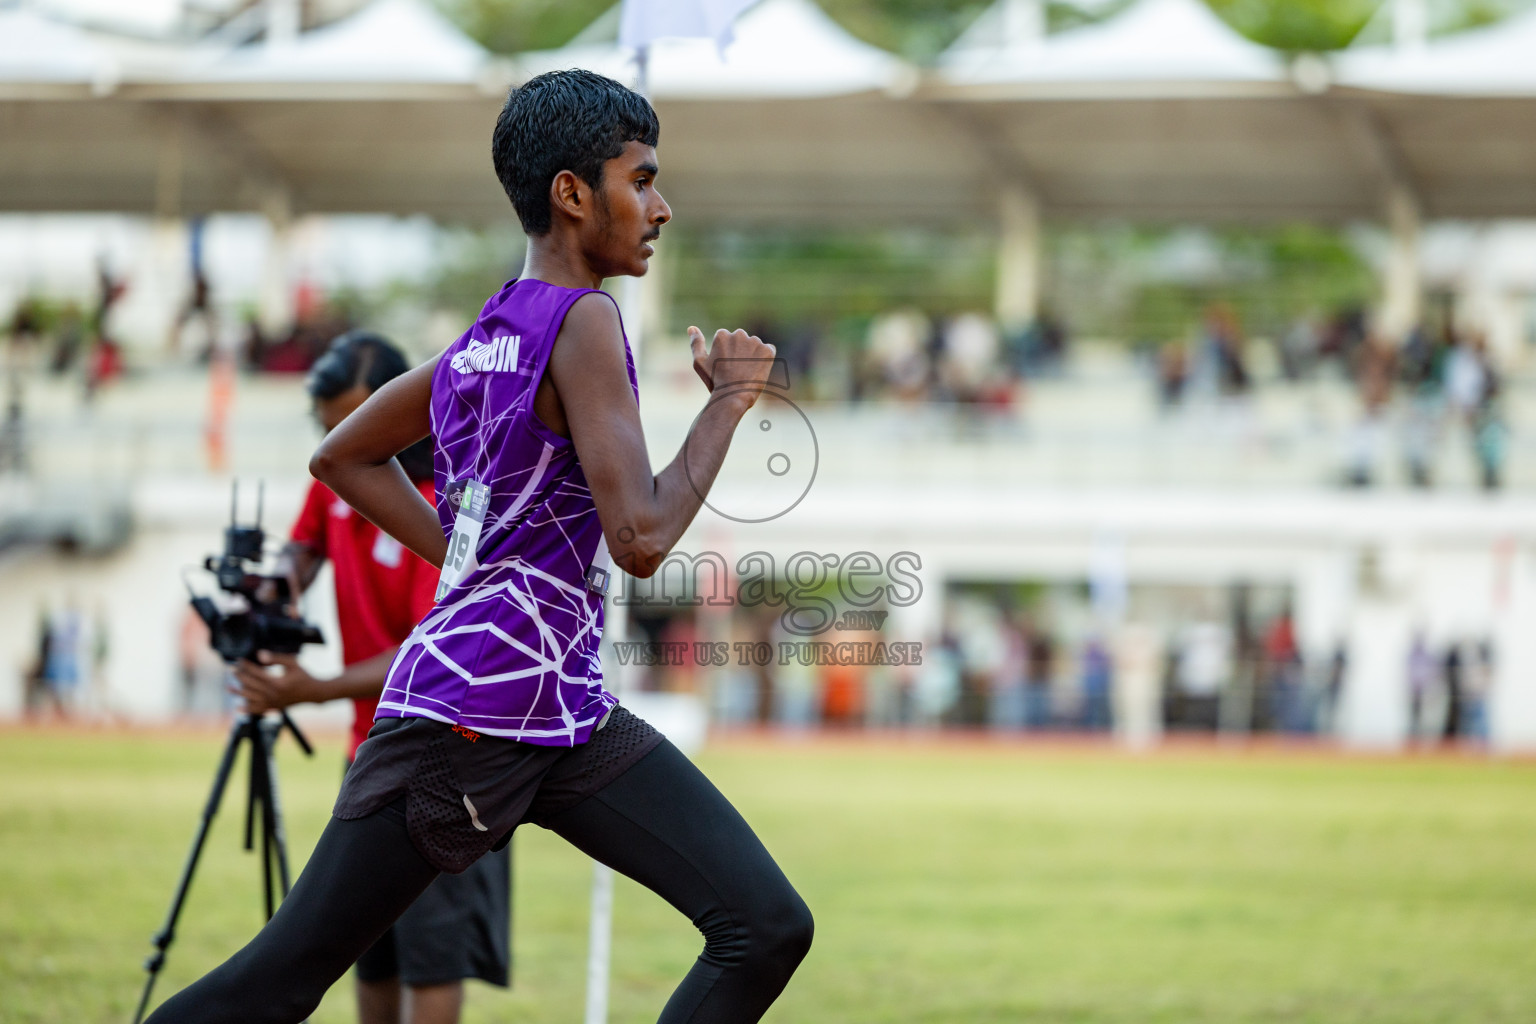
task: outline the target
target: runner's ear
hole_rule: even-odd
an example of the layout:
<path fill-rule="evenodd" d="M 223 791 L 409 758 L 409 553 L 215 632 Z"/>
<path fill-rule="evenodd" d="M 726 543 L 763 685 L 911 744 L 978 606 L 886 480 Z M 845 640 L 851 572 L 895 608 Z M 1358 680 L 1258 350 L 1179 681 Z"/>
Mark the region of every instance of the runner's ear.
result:
<path fill-rule="evenodd" d="M 562 170 L 556 174 L 551 183 L 550 196 L 551 212 L 578 221 L 584 219 L 588 208 L 590 191 L 589 187 L 579 176 L 568 170 Z"/>

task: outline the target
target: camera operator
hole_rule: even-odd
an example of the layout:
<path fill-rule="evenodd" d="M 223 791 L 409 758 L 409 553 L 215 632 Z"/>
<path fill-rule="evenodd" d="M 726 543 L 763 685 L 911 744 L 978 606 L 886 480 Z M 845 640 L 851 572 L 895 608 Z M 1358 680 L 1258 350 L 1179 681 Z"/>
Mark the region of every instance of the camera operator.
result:
<path fill-rule="evenodd" d="M 438 571 L 351 509 L 323 484 L 314 481 L 279 565 L 293 580 L 295 594 L 310 587 L 325 559 L 332 561 L 345 670 L 334 678 L 317 678 L 300 667 L 295 656 L 258 651 L 259 665 L 244 660 L 234 669 L 239 691 L 250 711 L 258 713 L 301 703 L 350 698 L 355 706 L 348 758 L 349 767 L 373 723 L 377 702 L 398 647 L 433 604 Z M 361 1024 L 451 1024 L 459 1018 L 465 977 L 476 977 L 500 987 L 508 984 L 510 897 L 510 851 L 505 849 L 483 858 L 462 874 L 443 873 L 381 939 L 357 961 L 357 999 Z M 311 371 L 306 383 L 317 421 L 328 434 L 382 385 L 410 369 L 400 351 L 379 335 L 354 330 L 337 338 Z M 429 502 L 434 501 L 431 437 L 400 453 L 401 466 Z"/>

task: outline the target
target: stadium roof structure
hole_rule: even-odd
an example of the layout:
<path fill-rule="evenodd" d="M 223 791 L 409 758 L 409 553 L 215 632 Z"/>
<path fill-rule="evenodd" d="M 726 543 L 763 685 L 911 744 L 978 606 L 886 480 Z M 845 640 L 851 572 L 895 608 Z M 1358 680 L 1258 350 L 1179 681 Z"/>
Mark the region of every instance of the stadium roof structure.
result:
<path fill-rule="evenodd" d="M 975 178 L 979 161 L 959 132 L 905 99 L 918 86 L 919 71 L 901 60 L 852 36 L 809 0 L 762 0 L 736 22 L 733 41 L 722 52 L 708 39 L 665 39 L 653 45 L 647 54 L 645 87 L 662 120 L 660 186 L 682 216 L 695 220 L 820 223 L 948 217 L 964 183 Z M 634 54 L 618 44 L 616 11 L 610 11 L 563 49 L 523 54 L 516 60 L 520 76 L 581 66 L 634 84 L 637 78 Z"/>
<path fill-rule="evenodd" d="M 762 0 L 743 14 L 734 27 L 735 39 L 721 53 L 711 39 L 663 39 L 647 49 L 645 90 L 653 101 L 787 99 L 819 98 L 875 92 L 910 91 L 918 72 L 897 57 L 852 37 L 810 0 Z M 586 68 L 622 81 L 635 82 L 637 66 L 634 52 L 618 43 L 617 22 L 610 11 L 572 44 L 559 49 L 524 53 L 516 59 L 522 77 L 563 68 Z"/>
<path fill-rule="evenodd" d="M 107 54 L 94 44 L 86 32 L 74 26 L 50 19 L 25 8 L 0 8 L 0 91 L 13 94 L 25 88 L 34 96 L 61 95 L 59 87 L 94 85 L 106 64 Z"/>
<path fill-rule="evenodd" d="M 1358 46 L 1345 51 L 1332 60 L 1333 95 L 1342 96 L 1371 109 L 1428 216 L 1473 219 L 1536 216 L 1536 32 L 1536 9 L 1489 26 L 1431 39 L 1409 37 L 1392 45 Z"/>
<path fill-rule="evenodd" d="M 1029 191 L 1048 215 L 1180 220 L 1380 219 L 1393 194 L 1408 195 L 1419 214 L 1438 217 L 1496 217 L 1536 215 L 1536 74 L 1536 14 L 1397 54 L 1379 48 L 1329 61 L 1310 54 L 1287 59 L 1238 35 L 1198 0 L 1140 0 L 1105 22 L 1052 35 L 1004 30 L 1031 22 L 1017 12 L 1039 0 L 1000 0 L 941 59 L 920 94 L 966 124 L 1010 179 Z M 1451 68 L 1480 62 L 1483 82 L 1503 82 L 1503 93 L 1477 92 L 1471 77 L 1453 82 Z M 1417 80 L 1402 73 L 1407 68 L 1425 69 Z M 1530 83 L 1518 95 L 1514 80 Z"/>
<path fill-rule="evenodd" d="M 47 86 L 0 47 L 0 132 L 20 143 L 0 147 L 0 207 L 23 210 L 105 210 L 183 215 L 229 210 L 265 210 L 281 217 L 310 212 L 396 212 L 475 220 L 511 213 L 489 166 L 488 138 L 512 71 L 421 0 L 376 0 L 356 14 L 288 41 L 225 47 L 197 44 L 146 52 L 22 11 L 33 34 L 87 56 L 71 81 Z"/>
<path fill-rule="evenodd" d="M 195 48 L 175 74 L 162 77 L 161 86 L 182 83 L 197 88 L 200 98 L 209 95 L 210 87 L 225 86 L 227 96 L 242 98 L 338 98 L 338 88 L 366 90 L 362 95 L 370 100 L 395 93 L 405 98 L 421 98 L 431 86 L 461 87 L 476 91 L 496 64 L 491 55 L 430 6 L 418 0 L 377 0 L 352 16 L 300 35 L 290 42 L 254 44 L 231 49 Z"/>
<path fill-rule="evenodd" d="M 1496 24 L 1410 45 L 1395 44 L 1354 47 L 1339 55 L 1334 64 L 1336 80 L 1343 86 L 1402 94 L 1491 98 L 1536 98 L 1536 7 Z"/>
<path fill-rule="evenodd" d="M 1346 55 L 1331 66 L 1317 58 L 1289 61 L 1235 33 L 1197 0 L 1140 0 L 1102 23 L 1051 35 L 1039 31 L 1041 0 L 999 0 L 927 74 L 851 36 L 808 0 L 763 0 L 744 15 L 723 55 L 707 40 L 663 40 L 649 53 L 648 86 L 663 119 L 663 188 L 688 220 L 776 223 L 996 223 L 1000 188 L 1027 195 L 1046 216 L 1209 221 L 1378 218 L 1396 192 L 1428 216 L 1485 217 L 1536 215 L 1536 89 L 1519 93 L 1507 82 L 1536 72 L 1512 56 L 1536 30 L 1536 16 L 1430 45 L 1415 56 Z M 611 16 L 568 47 L 504 60 L 486 52 L 422 0 L 376 0 L 356 14 L 291 40 L 237 46 L 133 47 L 26 10 L 0 9 L 0 180 L 0 208 L 145 211 L 174 215 L 239 209 L 421 213 L 452 220 L 508 219 L 512 214 L 489 168 L 488 139 L 504 90 L 513 81 L 552 67 L 582 66 L 634 80 Z M 1434 95 L 1366 74 L 1401 60 L 1437 68 L 1482 61 L 1484 80 L 1506 76 L 1497 94 L 1428 80 Z"/>
<path fill-rule="evenodd" d="M 1380 160 L 1354 123 L 1302 83 L 1282 55 L 1246 39 L 1215 16 L 1201 0 L 1140 0 L 1104 22 L 1045 36 L 1018 12 L 1039 0 L 999 0 L 942 56 L 921 95 L 970 127 L 973 138 L 990 150 L 992 165 L 1032 195 L 1046 212 L 1064 216 L 1213 220 L 1342 219 L 1380 215 Z"/>
<path fill-rule="evenodd" d="M 578 46 L 522 56 L 515 66 L 484 51 L 420 0 L 378 0 L 352 16 L 283 44 L 264 42 L 233 48 L 191 47 L 175 62 L 95 74 L 111 84 L 93 92 L 86 64 L 65 103 L 58 92 L 7 91 L 0 64 L 0 124 L 27 142 L 0 153 L 0 206 L 16 209 L 95 209 L 186 213 L 278 207 L 289 212 L 420 212 L 452 220 L 508 219 L 512 212 L 489 168 L 488 142 L 495 115 L 510 82 L 552 67 L 586 66 L 623 79 L 634 77 L 629 54 L 589 32 Z M 741 18 L 723 60 L 709 41 L 666 40 L 653 47 L 651 85 L 667 131 L 663 154 L 669 193 L 695 216 L 810 220 L 905 216 L 907 198 L 954 167 L 940 148 L 920 147 L 929 167 L 915 178 L 902 155 L 914 137 L 930 142 L 945 129 L 912 121 L 919 113 L 896 102 L 917 83 L 916 69 L 846 33 L 808 0 L 765 0 Z M 902 168 L 882 182 L 873 162 Z"/>
<path fill-rule="evenodd" d="M 1282 56 L 1237 34 L 1198 0 L 1141 0 L 1109 20 L 1053 35 L 1044 34 L 1039 0 L 998 0 L 938 60 L 939 77 L 949 85 L 968 87 L 972 96 L 1003 98 L 1127 95 L 1230 95 L 1256 85 L 1261 93 L 1288 86 L 1291 79 Z"/>

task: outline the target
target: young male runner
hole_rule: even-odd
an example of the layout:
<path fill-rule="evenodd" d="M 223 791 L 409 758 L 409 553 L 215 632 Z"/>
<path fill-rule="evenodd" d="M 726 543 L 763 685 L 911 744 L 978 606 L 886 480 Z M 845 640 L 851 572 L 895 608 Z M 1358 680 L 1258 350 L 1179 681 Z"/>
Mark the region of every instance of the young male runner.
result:
<path fill-rule="evenodd" d="M 705 949 L 662 1011 L 660 1024 L 744 1024 L 761 1019 L 809 948 L 812 926 L 808 909 L 740 815 L 686 758 L 603 689 L 598 652 L 608 557 L 638 576 L 652 574 L 701 506 L 738 424 L 765 384 L 775 349 L 742 331 L 717 331 L 712 348 L 690 328 L 694 367 L 712 394 L 675 460 L 653 475 L 639 421 L 633 364 L 615 305 L 597 286 L 607 277 L 642 274 L 670 210 L 654 187 L 659 125 L 645 98 L 598 74 L 566 70 L 538 76 L 510 94 L 492 136 L 495 168 L 530 239 L 523 276 L 490 298 L 473 327 L 434 361 L 384 386 L 320 445 L 310 469 L 352 507 L 443 571 L 436 605 L 403 646 L 390 671 L 378 716 L 309 862 L 276 915 L 248 946 L 159 1009 L 150 1022 L 295 1022 L 441 871 L 461 871 L 527 820 L 551 829 L 585 852 L 651 888 L 692 920 L 705 936 Z M 392 456 L 428 434 L 434 438 L 438 508 L 423 501 Z"/>
<path fill-rule="evenodd" d="M 372 725 L 389 666 L 400 646 L 434 603 L 438 571 L 355 512 L 317 479 L 312 483 L 282 556 L 300 588 L 308 590 L 326 559 L 333 565 L 344 670 L 334 677 L 314 677 L 291 655 L 258 652 L 260 663 L 239 662 L 233 671 L 248 709 L 256 714 L 300 703 L 352 699 L 354 722 L 347 756 L 349 766 Z M 510 850 L 486 855 L 461 874 L 441 874 L 389 930 L 356 962 L 356 990 L 359 1024 L 456 1024 L 461 1012 L 464 978 L 473 977 L 504 988 L 510 981 Z M 316 419 L 328 434 L 378 389 L 410 368 L 402 352 L 381 336 L 355 330 L 335 339 L 305 380 Z M 433 449 L 428 438 L 397 456 L 410 479 L 427 500 L 433 500 Z"/>

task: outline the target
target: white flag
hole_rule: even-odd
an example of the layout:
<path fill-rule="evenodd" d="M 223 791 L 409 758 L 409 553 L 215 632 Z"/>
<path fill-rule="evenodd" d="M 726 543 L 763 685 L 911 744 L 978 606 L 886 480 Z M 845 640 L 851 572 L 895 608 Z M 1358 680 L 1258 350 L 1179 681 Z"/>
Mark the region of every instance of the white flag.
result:
<path fill-rule="evenodd" d="M 733 39 L 733 25 L 736 19 L 758 0 L 623 0 L 619 41 L 622 46 L 641 49 L 662 38 L 711 38 L 722 51 Z"/>

